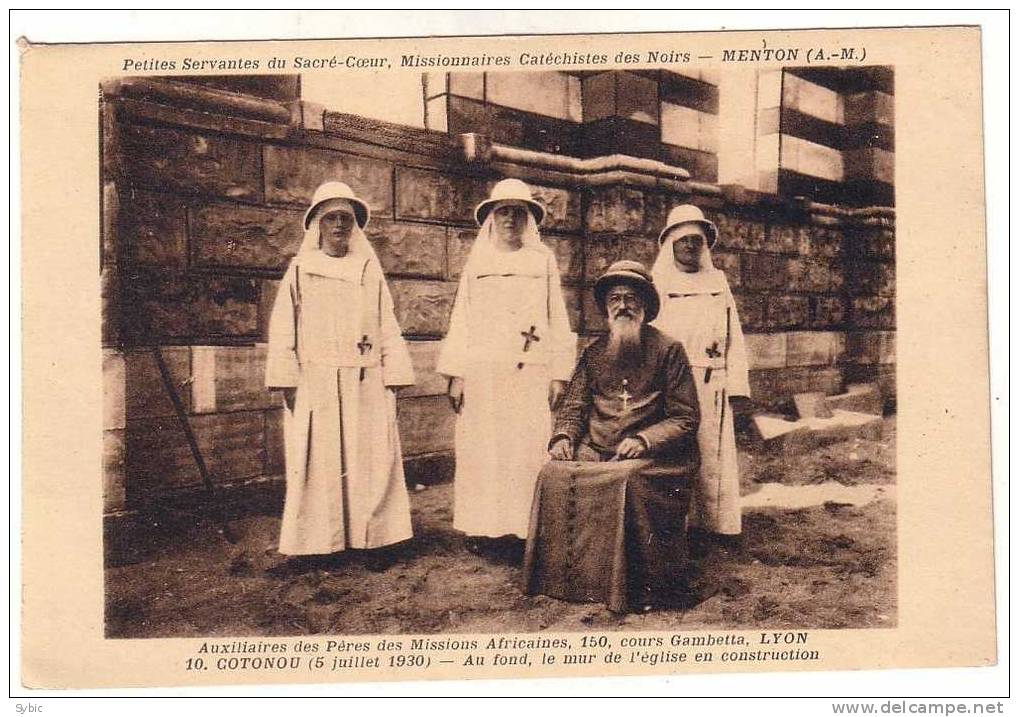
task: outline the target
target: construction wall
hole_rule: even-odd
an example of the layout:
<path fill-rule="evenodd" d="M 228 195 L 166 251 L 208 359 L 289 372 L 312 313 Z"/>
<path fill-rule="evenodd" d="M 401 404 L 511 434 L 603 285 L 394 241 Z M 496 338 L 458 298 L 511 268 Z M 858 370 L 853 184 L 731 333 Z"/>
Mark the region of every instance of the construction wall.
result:
<path fill-rule="evenodd" d="M 198 487 L 200 479 L 150 350 L 159 345 L 215 480 L 233 485 L 283 474 L 281 410 L 278 398 L 263 389 L 266 322 L 281 274 L 300 243 L 302 214 L 317 184 L 335 178 L 349 183 L 373 208 L 368 234 L 380 255 L 418 374 L 418 386 L 401 391 L 398 406 L 402 444 L 410 473 L 424 480 L 448 475 L 454 417 L 444 397 L 445 381 L 433 372 L 438 343 L 445 331 L 460 270 L 473 236 L 472 209 L 497 179 L 514 175 L 530 183 L 549 213 L 542 233 L 558 257 L 573 328 L 585 337 L 605 328 L 590 295 L 590 285 L 611 261 L 628 257 L 650 264 L 667 210 L 677 202 L 700 204 L 720 227 L 714 262 L 728 274 L 748 337 L 753 398 L 761 407 L 780 407 L 794 392 L 840 393 L 848 383 L 878 380 L 888 402 L 894 401 L 894 214 L 885 208 L 845 209 L 694 181 L 648 160 L 598 171 L 580 163 L 546 162 L 542 152 L 501 153 L 478 138 L 401 126 L 327 112 L 297 99 L 296 78 L 272 78 L 243 91 L 149 79 L 108 82 L 101 107 L 102 181 L 105 504 L 109 512 L 140 507 L 171 492 Z"/>

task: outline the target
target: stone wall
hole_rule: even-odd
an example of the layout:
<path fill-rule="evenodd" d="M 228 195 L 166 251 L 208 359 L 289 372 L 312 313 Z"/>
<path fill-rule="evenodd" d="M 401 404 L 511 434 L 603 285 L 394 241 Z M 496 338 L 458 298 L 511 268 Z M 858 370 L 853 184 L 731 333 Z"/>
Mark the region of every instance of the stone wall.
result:
<path fill-rule="evenodd" d="M 103 252 L 102 263 L 105 397 L 105 496 L 107 511 L 137 508 L 172 492 L 197 488 L 201 481 L 150 350 L 159 345 L 208 465 L 218 483 L 233 484 L 282 475 L 281 407 L 263 387 L 266 321 L 283 269 L 299 245 L 301 216 L 315 187 L 326 178 L 347 181 L 371 205 L 374 217 L 367 231 L 381 258 L 418 374 L 418 385 L 401 391 L 398 406 L 401 437 L 411 476 L 422 481 L 447 478 L 454 417 L 443 396 L 445 381 L 433 371 L 437 349 L 446 327 L 459 273 L 474 234 L 471 211 L 495 180 L 512 175 L 529 182 L 549 213 L 542 233 L 558 258 L 573 328 L 586 337 L 604 329 L 588 290 L 593 280 L 611 261 L 628 256 L 650 264 L 656 253 L 656 237 L 670 205 L 686 200 L 701 204 L 721 227 L 715 262 L 728 273 L 749 340 L 754 398 L 760 406 L 777 406 L 798 390 L 839 391 L 847 381 L 880 380 L 890 399 L 894 396 L 894 222 L 888 211 L 823 207 L 729 187 L 664 180 L 634 171 L 594 174 L 529 162 L 466 161 L 459 137 L 330 113 L 286 95 L 257 96 L 160 80 L 124 80 L 106 85 L 102 109 Z"/>

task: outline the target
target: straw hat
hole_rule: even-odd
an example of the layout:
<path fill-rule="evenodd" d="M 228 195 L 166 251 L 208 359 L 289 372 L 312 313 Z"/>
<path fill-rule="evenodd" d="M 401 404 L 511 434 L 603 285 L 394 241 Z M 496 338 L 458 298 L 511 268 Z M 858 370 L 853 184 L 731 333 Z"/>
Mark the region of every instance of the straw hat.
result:
<path fill-rule="evenodd" d="M 545 210 L 543 206 L 533 199 L 530 189 L 525 183 L 520 180 L 511 178 L 502 180 L 493 186 L 488 199 L 478 204 L 474 213 L 478 226 L 482 225 L 490 212 L 497 203 L 504 201 L 518 201 L 524 203 L 534 216 L 537 225 L 540 225 L 545 215 Z"/>
<path fill-rule="evenodd" d="M 304 227 L 306 231 L 309 227 L 310 222 L 317 209 L 323 204 L 331 200 L 340 199 L 349 201 L 353 207 L 358 226 L 363 230 L 370 218 L 370 210 L 367 204 L 355 196 L 351 188 L 345 183 L 337 181 L 331 181 L 322 184 L 316 189 L 309 208 L 304 216 Z"/>
<path fill-rule="evenodd" d="M 665 226 L 659 236 L 659 246 L 663 243 L 666 234 L 675 227 L 687 223 L 697 223 L 703 227 L 707 235 L 707 248 L 712 248 L 718 239 L 718 231 L 716 225 L 705 217 L 701 209 L 693 205 L 686 204 L 674 207 L 669 213 Z"/>
<path fill-rule="evenodd" d="M 645 322 L 650 322 L 657 316 L 660 306 L 660 300 L 651 275 L 640 262 L 629 260 L 620 260 L 610 265 L 604 274 L 598 278 L 594 286 L 594 297 L 603 314 L 606 310 L 605 301 L 605 296 L 610 288 L 621 283 L 625 283 L 631 286 L 643 295 L 645 306 Z"/>

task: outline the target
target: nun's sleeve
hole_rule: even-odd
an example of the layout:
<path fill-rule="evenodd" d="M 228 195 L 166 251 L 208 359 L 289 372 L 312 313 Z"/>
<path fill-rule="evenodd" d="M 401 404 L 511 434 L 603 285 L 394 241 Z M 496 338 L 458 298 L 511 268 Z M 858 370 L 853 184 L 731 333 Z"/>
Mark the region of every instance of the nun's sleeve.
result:
<path fill-rule="evenodd" d="M 549 326 L 551 339 L 550 372 L 552 380 L 569 381 L 573 375 L 576 363 L 577 336 L 571 329 L 562 289 L 561 278 L 555 257 L 551 256 L 549 263 Z"/>
<path fill-rule="evenodd" d="M 295 387 L 299 384 L 300 367 L 297 349 L 298 323 L 298 313 L 300 304 L 296 261 L 291 261 L 279 286 L 269 321 L 267 358 L 265 383 L 268 388 L 284 388 Z"/>
<path fill-rule="evenodd" d="M 726 309 L 729 314 L 730 324 L 729 349 L 727 359 L 727 391 L 730 396 L 750 396 L 747 355 L 745 342 L 736 304 L 729 288 L 725 287 Z"/>
<path fill-rule="evenodd" d="M 466 265 L 462 271 L 450 318 L 449 327 L 440 349 L 436 367 L 437 372 L 448 377 L 463 377 L 465 372 L 469 337 L 468 333 L 469 287 L 468 270 Z"/>

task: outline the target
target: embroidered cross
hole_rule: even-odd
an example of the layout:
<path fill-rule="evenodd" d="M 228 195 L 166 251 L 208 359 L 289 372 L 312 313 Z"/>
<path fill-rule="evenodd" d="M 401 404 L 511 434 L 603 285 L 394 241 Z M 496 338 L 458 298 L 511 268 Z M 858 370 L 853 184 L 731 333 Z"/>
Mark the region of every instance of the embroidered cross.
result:
<path fill-rule="evenodd" d="M 713 359 L 722 356 L 721 352 L 718 349 L 718 343 L 716 340 L 711 346 L 706 348 L 705 351 L 708 357 Z M 712 373 L 712 367 L 706 367 L 704 382 L 709 384 Z"/>
<path fill-rule="evenodd" d="M 629 413 L 629 407 L 628 402 L 633 396 L 629 393 L 627 389 L 628 385 L 628 380 L 624 378 L 622 382 L 622 390 L 619 395 L 619 397 L 623 403 L 623 409 L 624 413 Z"/>
<path fill-rule="evenodd" d="M 362 356 L 372 350 L 372 345 L 367 335 L 363 335 L 362 339 L 356 345 L 359 351 Z M 365 367 L 361 366 L 359 374 L 359 380 L 364 380 L 365 376 Z"/>
<path fill-rule="evenodd" d="M 540 341 L 540 337 L 536 334 L 536 326 L 532 325 L 528 331 L 520 332 L 525 340 L 523 351 L 525 352 L 529 351 L 530 346 L 532 342 Z M 521 361 L 516 368 L 522 369 L 524 364 Z"/>

